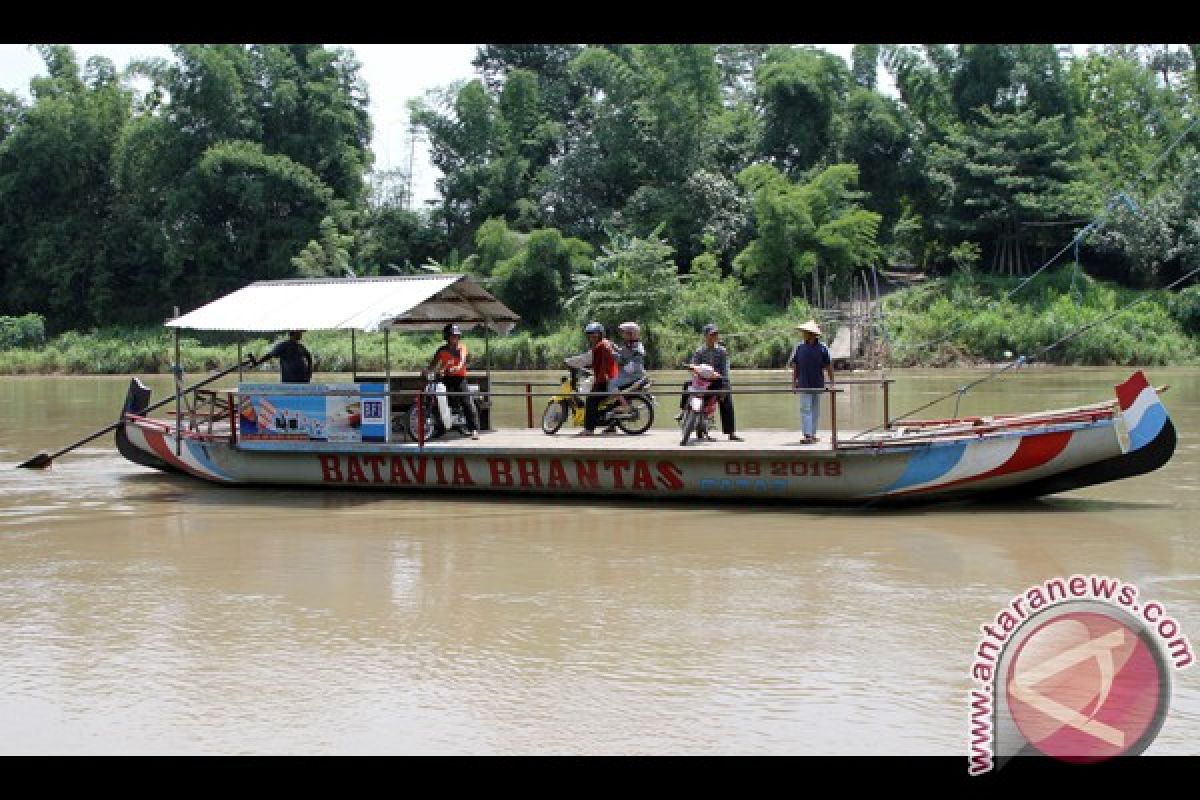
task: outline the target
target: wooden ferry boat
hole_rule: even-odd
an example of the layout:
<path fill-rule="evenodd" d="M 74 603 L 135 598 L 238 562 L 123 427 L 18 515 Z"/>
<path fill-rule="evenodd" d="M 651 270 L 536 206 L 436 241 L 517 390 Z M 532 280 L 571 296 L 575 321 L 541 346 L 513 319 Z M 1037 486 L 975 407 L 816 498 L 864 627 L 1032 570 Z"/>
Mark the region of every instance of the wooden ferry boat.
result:
<path fill-rule="evenodd" d="M 847 504 L 1036 497 L 1144 474 L 1164 465 L 1175 451 L 1176 432 L 1159 396 L 1140 370 L 1116 388 L 1116 400 L 1040 413 L 907 422 L 867 432 L 836 431 L 827 441 L 805 445 L 797 431 L 748 430 L 743 442 L 711 441 L 681 447 L 674 429 L 580 439 L 546 435 L 539 429 L 485 430 L 480 440 L 456 437 L 416 442 L 390 424 L 419 393 L 412 381 L 390 375 L 358 377 L 352 383 L 326 385 L 241 383 L 236 390 L 177 390 L 174 413 L 166 418 L 149 417 L 150 392 L 134 379 L 115 431 L 119 452 L 138 464 L 229 485 L 282 485 L 415 491 L 428 489 L 556 495 L 717 498 Z M 335 328 L 366 331 L 437 330 L 449 321 L 506 333 L 519 318 L 466 275 L 435 275 L 410 278 L 259 282 L 168 323 L 176 329 L 266 331 Z M 479 376 L 485 408 L 490 394 L 490 373 Z"/>

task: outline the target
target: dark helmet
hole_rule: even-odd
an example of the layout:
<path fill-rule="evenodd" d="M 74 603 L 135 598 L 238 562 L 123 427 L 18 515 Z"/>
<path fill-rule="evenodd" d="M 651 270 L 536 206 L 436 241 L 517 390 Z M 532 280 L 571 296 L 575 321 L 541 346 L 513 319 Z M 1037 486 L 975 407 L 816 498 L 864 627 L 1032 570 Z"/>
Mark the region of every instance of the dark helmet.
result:
<path fill-rule="evenodd" d="M 597 334 L 604 338 L 605 330 L 601 323 L 593 321 L 588 323 L 585 327 L 584 330 L 585 335 Z"/>
<path fill-rule="evenodd" d="M 444 338 L 447 338 L 452 335 L 457 335 L 461 336 L 461 330 L 457 324 L 447 324 L 443 329 Z"/>

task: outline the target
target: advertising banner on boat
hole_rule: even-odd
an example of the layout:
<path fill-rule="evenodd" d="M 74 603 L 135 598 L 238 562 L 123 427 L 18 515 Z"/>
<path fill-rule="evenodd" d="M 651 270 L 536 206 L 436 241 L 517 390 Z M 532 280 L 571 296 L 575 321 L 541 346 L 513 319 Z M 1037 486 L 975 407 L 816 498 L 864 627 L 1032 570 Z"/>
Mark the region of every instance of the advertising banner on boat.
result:
<path fill-rule="evenodd" d="M 383 383 L 278 384 L 266 383 L 241 383 L 238 388 L 240 397 L 239 436 L 243 443 L 268 442 L 387 442 L 388 400 Z"/>

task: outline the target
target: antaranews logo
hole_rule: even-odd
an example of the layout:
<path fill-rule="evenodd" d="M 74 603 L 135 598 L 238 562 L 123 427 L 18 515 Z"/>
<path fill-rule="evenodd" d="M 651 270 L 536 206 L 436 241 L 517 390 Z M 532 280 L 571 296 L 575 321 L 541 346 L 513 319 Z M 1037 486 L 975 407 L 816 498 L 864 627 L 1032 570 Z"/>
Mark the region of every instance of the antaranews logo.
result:
<path fill-rule="evenodd" d="M 1120 755 L 1140 755 L 1156 737 L 1166 717 L 1170 696 L 1170 672 L 1188 668 L 1194 661 L 1188 639 L 1160 602 L 1139 602 L 1137 586 L 1110 577 L 1074 575 L 1068 578 L 1056 577 L 1025 590 L 984 626 L 970 673 L 977 686 L 970 692 L 968 773 L 976 776 L 1002 766 L 1014 756 L 1044 756 L 1075 763 L 1093 763 Z"/>

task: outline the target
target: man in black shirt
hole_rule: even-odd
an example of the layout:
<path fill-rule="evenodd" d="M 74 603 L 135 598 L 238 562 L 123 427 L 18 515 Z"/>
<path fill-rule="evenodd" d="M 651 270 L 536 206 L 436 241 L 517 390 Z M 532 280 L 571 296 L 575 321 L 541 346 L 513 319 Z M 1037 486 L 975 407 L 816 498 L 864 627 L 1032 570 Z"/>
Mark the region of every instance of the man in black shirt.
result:
<path fill-rule="evenodd" d="M 279 357 L 281 373 L 281 381 L 289 383 L 308 383 L 311 379 L 313 368 L 313 359 L 309 351 L 300 341 L 303 331 L 299 330 L 289 331 L 289 337 L 278 342 L 261 358 L 253 360 L 251 366 Z"/>

